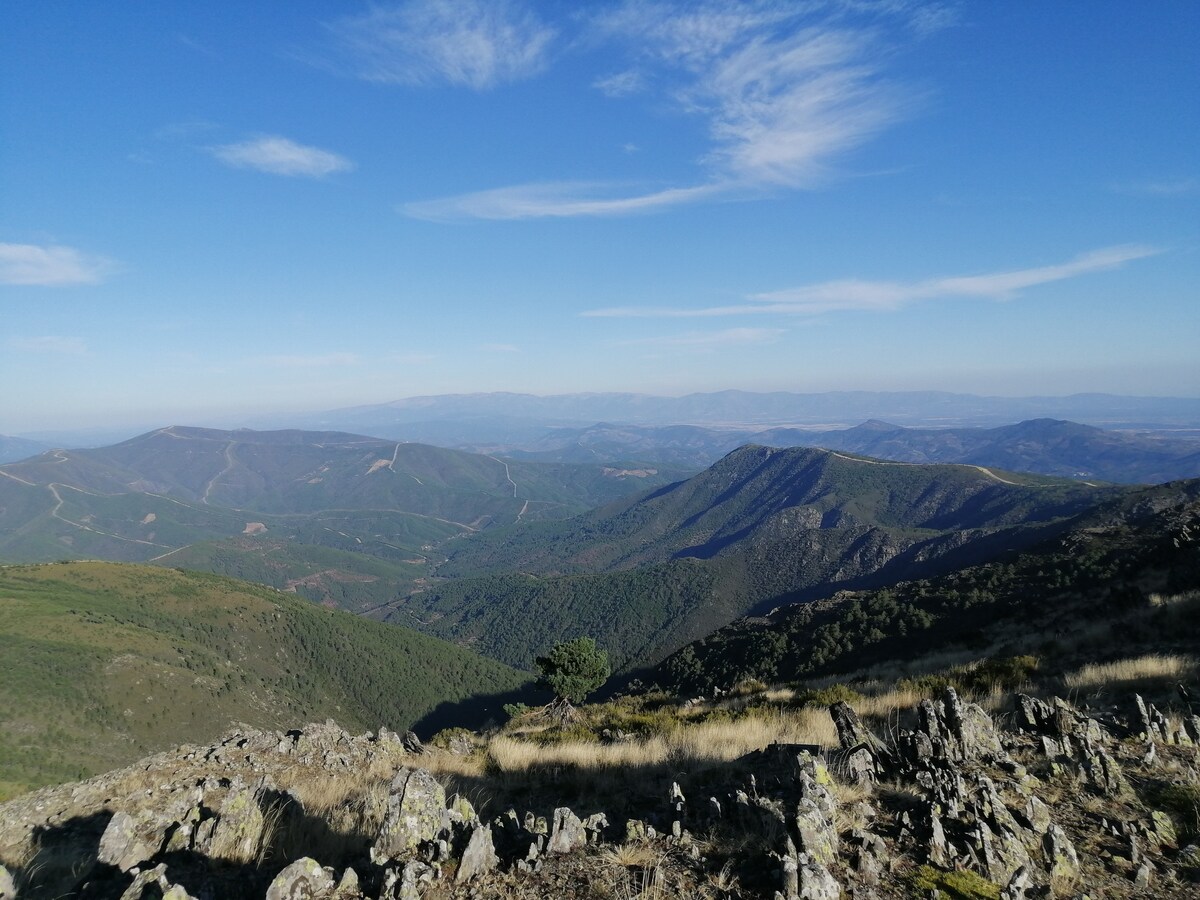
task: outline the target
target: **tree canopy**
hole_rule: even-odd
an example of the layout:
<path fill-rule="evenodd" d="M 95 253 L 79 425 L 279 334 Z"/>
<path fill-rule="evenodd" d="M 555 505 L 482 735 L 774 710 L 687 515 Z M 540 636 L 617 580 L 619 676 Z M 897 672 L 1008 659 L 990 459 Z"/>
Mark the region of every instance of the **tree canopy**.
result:
<path fill-rule="evenodd" d="M 607 652 L 597 647 L 595 641 L 589 637 L 579 637 L 574 640 L 558 643 L 546 655 L 535 659 L 540 675 L 537 685 L 553 690 L 557 700 L 564 700 L 570 703 L 580 703 L 607 680 L 611 673 Z"/>

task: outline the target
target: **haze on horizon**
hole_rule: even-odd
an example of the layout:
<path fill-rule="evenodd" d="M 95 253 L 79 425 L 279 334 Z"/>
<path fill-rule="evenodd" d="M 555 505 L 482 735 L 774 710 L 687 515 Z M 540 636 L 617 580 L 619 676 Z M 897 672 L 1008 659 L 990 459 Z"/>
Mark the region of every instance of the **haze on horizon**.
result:
<path fill-rule="evenodd" d="M 223 8 L 133 0 L 115 6 L 20 2 L 0 12 L 0 433 L 138 422 L 206 424 L 261 413 L 329 409 L 437 393 L 621 391 L 667 395 L 716 390 L 942 390 L 1003 396 L 1083 393 L 1200 396 L 1200 162 L 1199 5 L 1181 0 L 1153 3 L 972 4 L 948 2 L 601 2 L 582 6 L 502 0 L 333 3 L 327 0 Z"/>

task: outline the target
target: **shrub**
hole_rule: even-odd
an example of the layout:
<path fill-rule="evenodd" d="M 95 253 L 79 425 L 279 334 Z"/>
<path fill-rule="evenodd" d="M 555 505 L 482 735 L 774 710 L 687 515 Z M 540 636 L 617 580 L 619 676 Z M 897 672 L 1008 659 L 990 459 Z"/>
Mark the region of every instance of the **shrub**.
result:
<path fill-rule="evenodd" d="M 557 701 L 562 700 L 572 703 L 582 703 L 586 696 L 601 686 L 608 678 L 611 672 L 606 651 L 599 649 L 591 637 L 580 637 L 570 641 L 556 644 L 547 655 L 535 660 L 540 674 L 538 685 L 553 690 Z"/>

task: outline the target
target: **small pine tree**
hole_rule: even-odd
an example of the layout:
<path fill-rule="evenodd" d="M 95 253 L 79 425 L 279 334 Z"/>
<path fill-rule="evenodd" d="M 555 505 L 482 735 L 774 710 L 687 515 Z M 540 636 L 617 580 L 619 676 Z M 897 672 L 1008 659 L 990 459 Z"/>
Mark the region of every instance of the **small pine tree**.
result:
<path fill-rule="evenodd" d="M 540 676 L 537 684 L 554 692 L 555 698 L 550 708 L 558 710 L 558 716 L 564 719 L 563 712 L 569 710 L 572 704 L 582 703 L 586 696 L 601 686 L 611 674 L 607 652 L 598 648 L 591 637 L 580 637 L 573 640 L 556 644 L 547 655 L 537 658 L 536 663 Z"/>

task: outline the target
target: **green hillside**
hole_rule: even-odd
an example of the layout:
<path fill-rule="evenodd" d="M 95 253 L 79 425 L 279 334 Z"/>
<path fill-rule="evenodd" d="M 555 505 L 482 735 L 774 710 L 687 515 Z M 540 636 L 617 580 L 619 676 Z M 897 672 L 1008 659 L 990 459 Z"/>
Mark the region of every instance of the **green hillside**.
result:
<path fill-rule="evenodd" d="M 884 461 L 807 448 L 780 449 L 747 444 L 691 479 L 649 493 L 623 499 L 566 522 L 547 523 L 519 531 L 501 530 L 455 546 L 450 560 L 437 574 L 458 575 L 513 569 L 544 574 L 605 571 L 684 557 L 708 558 L 762 541 L 791 540 L 811 531 L 835 528 L 888 528 L 929 534 L 1041 522 L 1072 514 L 1127 489 L 957 465 L 916 465 Z"/>
<path fill-rule="evenodd" d="M 0 567 L 0 777 L 0 797 L 31 786 L 83 777 L 180 743 L 210 740 L 236 722 L 280 728 L 332 717 L 352 730 L 406 729 L 441 703 L 512 689 L 526 681 L 522 673 L 453 646 L 404 629 L 321 608 L 301 598 L 212 575 L 102 562 L 76 562 L 45 565 Z"/>
<path fill-rule="evenodd" d="M 451 545 L 451 559 L 433 569 L 436 577 L 394 605 L 387 618 L 462 643 L 516 666 L 527 667 L 554 642 L 580 634 L 595 635 L 619 670 L 647 665 L 739 617 L 774 607 L 784 598 L 814 598 L 838 589 L 859 589 L 949 571 L 1043 539 L 1066 517 L 1129 489 L 1091 486 L 1057 479 L 990 471 L 968 466 L 894 464 L 808 449 L 775 450 L 747 445 L 692 479 L 605 507 L 568 521 L 494 530 Z"/>
<path fill-rule="evenodd" d="M 860 670 L 887 661 L 913 661 L 936 652 L 943 660 L 957 653 L 966 659 L 1030 654 L 1052 658 L 1058 668 L 1140 653 L 1194 652 L 1200 621 L 1200 479 L 1146 488 L 1077 516 L 1057 537 L 1001 559 L 935 578 L 910 581 L 877 590 L 831 593 L 822 601 L 782 606 L 767 616 L 740 620 L 678 651 L 644 679 L 677 690 L 691 692 L 729 686 L 749 677 L 773 682 Z"/>

